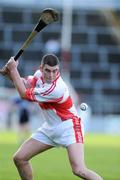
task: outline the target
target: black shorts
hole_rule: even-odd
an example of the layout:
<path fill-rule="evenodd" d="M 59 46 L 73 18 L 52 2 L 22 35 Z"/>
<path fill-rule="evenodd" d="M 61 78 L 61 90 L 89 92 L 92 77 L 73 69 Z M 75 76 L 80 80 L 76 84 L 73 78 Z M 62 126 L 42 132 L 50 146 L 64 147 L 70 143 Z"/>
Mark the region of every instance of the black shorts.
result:
<path fill-rule="evenodd" d="M 19 123 L 22 124 L 30 122 L 29 121 L 29 112 L 25 109 L 24 109 L 20 111 Z"/>

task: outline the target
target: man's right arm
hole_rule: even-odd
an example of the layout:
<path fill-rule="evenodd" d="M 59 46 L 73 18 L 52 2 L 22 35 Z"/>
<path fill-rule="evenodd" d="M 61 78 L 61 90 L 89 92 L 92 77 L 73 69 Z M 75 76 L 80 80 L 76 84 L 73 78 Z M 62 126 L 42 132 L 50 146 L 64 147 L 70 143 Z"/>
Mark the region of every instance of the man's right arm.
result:
<path fill-rule="evenodd" d="M 6 65 L 7 69 L 9 70 L 10 76 L 14 84 L 14 85 L 18 92 L 21 97 L 21 98 L 25 98 L 25 96 L 26 88 L 24 83 L 21 77 L 20 76 L 20 75 L 17 69 L 17 64 L 14 59 L 15 58 L 11 58 Z"/>

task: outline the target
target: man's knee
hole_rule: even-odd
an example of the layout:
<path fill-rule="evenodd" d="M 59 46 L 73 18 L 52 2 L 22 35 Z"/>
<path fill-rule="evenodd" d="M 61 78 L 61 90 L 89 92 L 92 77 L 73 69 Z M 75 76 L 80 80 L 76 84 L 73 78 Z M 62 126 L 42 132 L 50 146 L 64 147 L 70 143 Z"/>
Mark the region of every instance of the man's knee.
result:
<path fill-rule="evenodd" d="M 23 156 L 18 153 L 17 153 L 13 155 L 13 160 L 16 166 L 17 165 L 21 165 L 26 162 L 25 158 L 23 158 Z"/>
<path fill-rule="evenodd" d="M 86 168 L 80 168 L 78 167 L 73 169 L 73 174 L 79 177 L 84 178 L 86 177 L 86 171 L 87 173 Z"/>

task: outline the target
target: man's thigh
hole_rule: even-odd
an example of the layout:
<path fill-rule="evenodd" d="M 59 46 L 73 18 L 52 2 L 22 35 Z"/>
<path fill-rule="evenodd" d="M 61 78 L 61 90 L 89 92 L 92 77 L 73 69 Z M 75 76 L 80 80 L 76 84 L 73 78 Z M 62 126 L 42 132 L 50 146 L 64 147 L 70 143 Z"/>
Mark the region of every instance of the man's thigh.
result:
<path fill-rule="evenodd" d="M 28 160 L 35 156 L 36 155 L 47 150 L 52 148 L 53 146 L 45 144 L 39 141 L 32 138 L 30 138 L 24 142 L 21 146 L 16 153 L 18 157 L 19 155 L 21 159 L 22 158 Z"/>

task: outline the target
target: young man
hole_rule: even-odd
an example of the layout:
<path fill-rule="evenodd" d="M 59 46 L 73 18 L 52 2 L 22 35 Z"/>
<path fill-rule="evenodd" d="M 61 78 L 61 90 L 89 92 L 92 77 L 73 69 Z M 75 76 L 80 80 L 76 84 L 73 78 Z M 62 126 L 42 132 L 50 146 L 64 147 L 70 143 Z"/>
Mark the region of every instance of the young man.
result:
<path fill-rule="evenodd" d="M 56 146 L 62 146 L 66 148 L 73 173 L 77 176 L 83 179 L 90 180 L 103 180 L 99 175 L 92 171 L 87 168 L 84 161 L 84 143 L 81 126 L 81 122 L 71 98 L 67 87 L 60 75 L 59 66 L 59 61 L 57 57 L 53 54 L 48 54 L 43 57 L 41 62 L 40 69 L 36 71 L 34 75 L 29 77 L 26 79 L 21 78 L 17 69 L 17 62 L 15 62 L 13 57 L 10 59 L 3 69 L 3 74 L 7 73 L 7 74 L 12 80 L 15 86 L 21 97 L 21 98 L 29 100 L 38 103 L 43 112 L 46 122 L 25 142 L 23 144 L 19 149 L 14 156 L 14 162 L 17 168 L 22 180 L 33 180 L 33 176 L 32 169 L 30 165 L 29 160 L 36 155 Z"/>

